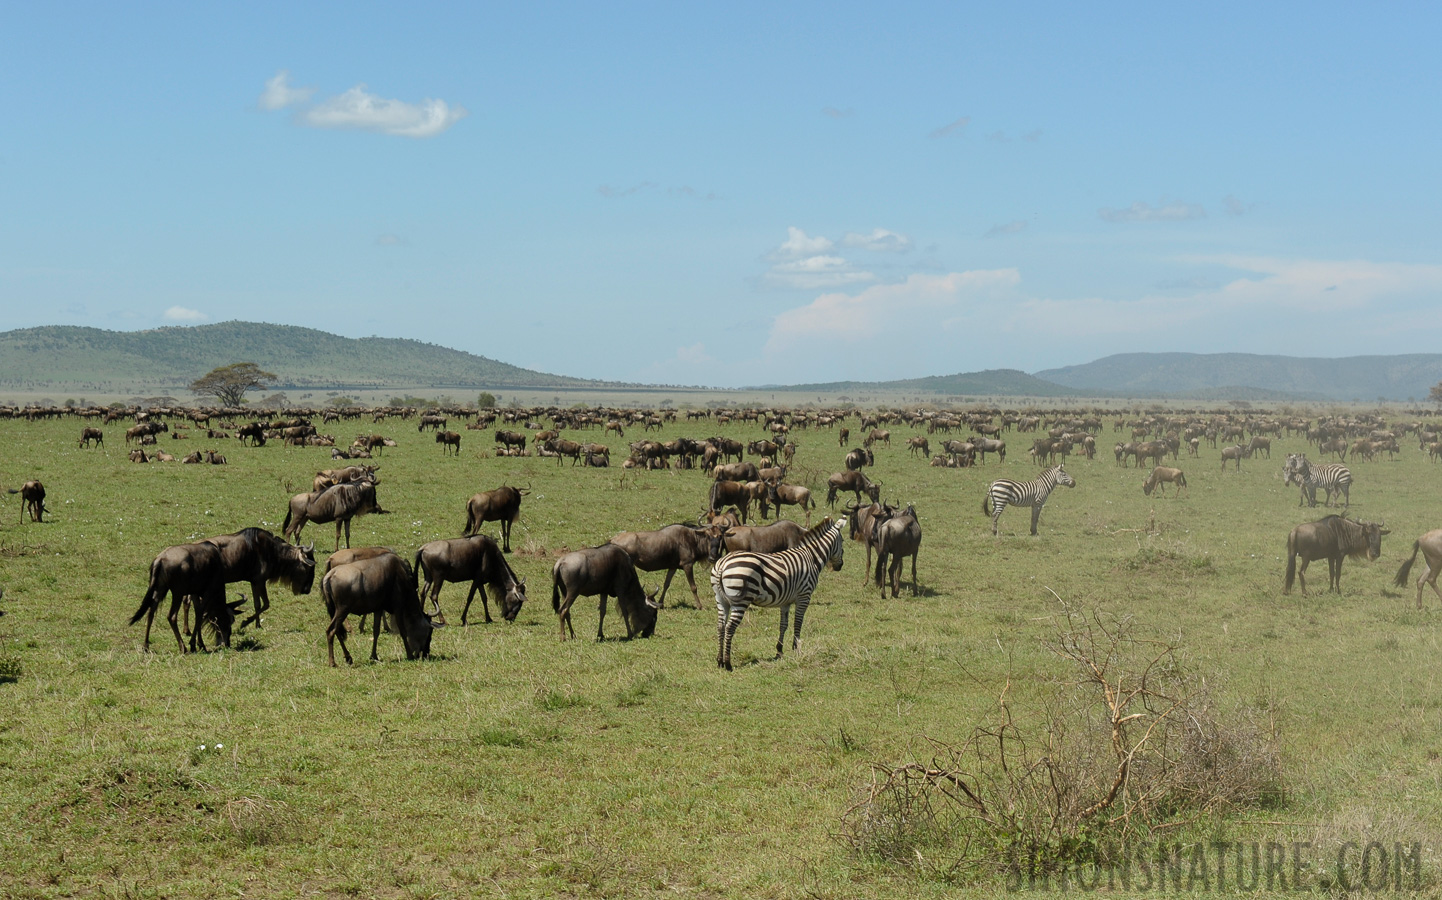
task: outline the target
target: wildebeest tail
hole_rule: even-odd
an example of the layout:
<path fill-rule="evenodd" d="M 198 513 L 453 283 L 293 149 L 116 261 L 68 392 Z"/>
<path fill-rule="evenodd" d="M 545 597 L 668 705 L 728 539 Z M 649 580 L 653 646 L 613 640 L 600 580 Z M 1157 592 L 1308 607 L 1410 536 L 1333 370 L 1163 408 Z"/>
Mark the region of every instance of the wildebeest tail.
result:
<path fill-rule="evenodd" d="M 834 507 L 838 491 L 836 484 L 830 484 L 827 497 L 828 505 Z"/>
<path fill-rule="evenodd" d="M 411 574 L 412 578 L 412 586 L 418 593 L 420 582 L 420 576 L 422 561 L 422 549 L 417 550 L 415 556 Z"/>
<path fill-rule="evenodd" d="M 155 589 L 157 573 L 158 560 L 152 562 L 149 583 L 145 594 L 138 609 L 130 619 L 128 624 L 133 625 L 138 622 L 158 606 L 159 596 Z"/>
<path fill-rule="evenodd" d="M 1400 587 L 1408 587 L 1409 575 L 1420 548 L 1420 540 L 1414 542 L 1414 548 L 1411 557 L 1402 565 L 1394 579 L 1394 585 Z"/>
<path fill-rule="evenodd" d="M 288 538 L 292 520 L 292 510 L 288 508 L 287 513 L 282 524 L 282 535 Z"/>
<path fill-rule="evenodd" d="M 560 592 L 560 579 L 553 574 L 553 588 L 552 601 L 553 611 L 559 614 L 561 597 Z"/>
<path fill-rule="evenodd" d="M 1284 586 L 1284 592 L 1290 592 L 1295 578 L 1296 566 L 1296 556 L 1295 539 L 1290 533 L 1287 540 L 1287 549 L 1288 561 L 1285 575 Z"/>

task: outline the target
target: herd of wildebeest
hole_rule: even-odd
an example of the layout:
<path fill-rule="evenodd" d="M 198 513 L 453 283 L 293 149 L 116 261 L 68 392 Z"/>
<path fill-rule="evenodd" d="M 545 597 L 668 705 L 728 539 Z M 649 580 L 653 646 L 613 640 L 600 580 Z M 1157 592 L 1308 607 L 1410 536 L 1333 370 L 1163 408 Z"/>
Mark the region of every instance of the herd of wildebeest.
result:
<path fill-rule="evenodd" d="M 1442 429 L 1422 410 L 1390 424 L 1377 415 L 1305 417 L 1215 410 L 1136 413 L 921 408 L 910 410 L 670 410 L 526 408 L 500 410 L 399 408 L 287 409 L 274 421 L 255 421 L 253 410 L 203 408 L 84 408 L 0 406 L 0 418 L 84 417 L 79 447 L 104 447 L 104 424 L 122 422 L 130 460 L 141 464 L 176 461 L 162 446 L 184 440 L 237 440 L 256 446 L 328 447 L 337 467 L 316 472 L 309 491 L 291 496 L 279 537 L 259 526 L 163 549 L 150 565 L 148 587 L 130 623 L 146 620 L 144 647 L 163 597 L 170 595 L 168 621 L 181 651 L 204 649 L 207 628 L 226 646 L 245 601 L 227 602 L 226 585 L 248 582 L 254 606 L 238 627 L 258 626 L 269 605 L 267 585 L 281 582 L 297 594 L 310 594 L 316 577 L 314 543 L 300 543 L 307 523 L 335 524 L 335 550 L 325 561 L 320 590 L 330 620 L 326 630 L 331 666 L 337 638 L 348 663 L 346 618 L 371 616 L 373 661 L 382 627 L 399 635 L 408 658 L 427 657 L 433 630 L 446 624 L 438 598 L 445 582 L 470 583 L 461 625 L 479 593 L 486 623 L 492 621 L 487 592 L 506 621 L 514 621 L 526 598 L 526 583 L 509 564 L 511 530 L 529 490 L 507 485 L 469 497 L 461 537 L 427 542 L 408 557 L 386 547 L 350 548 L 350 522 L 359 515 L 386 513 L 377 499 L 382 457 L 397 442 L 376 432 L 386 422 L 416 423 L 418 433 L 431 428 L 443 454 L 459 451 L 463 433 L 447 429 L 451 423 L 494 440 L 494 456 L 538 456 L 598 469 L 612 466 L 608 445 L 564 437 L 596 429 L 620 439 L 639 429 L 620 467 L 639 470 L 702 469 L 711 477 L 695 521 L 616 535 L 605 543 L 562 555 L 552 566 L 552 601 L 562 640 L 574 635 L 570 609 L 579 596 L 599 597 L 598 641 L 603 639 L 608 599 L 615 596 L 628 639 L 651 636 L 675 572 L 682 571 L 699 609 L 694 563 L 709 563 L 718 613 L 718 663 L 730 669 L 730 637 L 748 605 L 781 608 L 784 639 L 787 611 L 796 609 L 795 647 L 807 603 L 822 567 L 840 568 L 842 533 L 867 550 L 865 577 L 884 593 L 899 596 L 905 558 L 910 558 L 913 595 L 922 533 L 917 511 L 881 502 L 882 485 L 865 474 L 878 452 L 892 452 L 892 430 L 910 432 L 899 444 L 932 466 L 966 468 L 1006 459 L 1008 435 L 1026 442 L 1038 479 L 993 481 L 981 502 L 995 532 L 1007 505 L 1030 507 L 1032 535 L 1051 488 L 1077 484 L 1064 468 L 1073 454 L 1092 461 L 1110 423 L 1115 465 L 1152 468 L 1142 487 L 1146 495 L 1172 484 L 1174 498 L 1188 487 L 1180 461 L 1216 449 L 1223 469 L 1270 453 L 1273 438 L 1302 437 L 1318 455 L 1288 454 L 1282 474 L 1300 489 L 1299 502 L 1315 506 L 1318 486 L 1344 511 L 1294 528 L 1287 538 L 1286 591 L 1316 559 L 1328 561 L 1330 590 L 1338 591 L 1344 558 L 1378 559 L 1384 525 L 1347 518 L 1352 476 L 1346 464 L 1396 454 L 1412 439 L 1435 460 L 1442 456 Z M 836 435 L 840 469 L 826 478 L 828 507 L 850 494 L 843 518 L 810 526 L 816 501 L 807 485 L 789 483 L 800 432 L 817 445 L 822 428 Z M 762 434 L 749 443 L 727 438 L 653 440 L 644 436 L 683 416 L 689 425 L 748 423 Z M 1416 583 L 1416 604 L 1442 571 L 1441 529 L 1421 535 L 1394 582 L 1405 587 L 1419 551 L 1428 567 Z M 22 496 L 21 520 L 42 521 L 46 511 L 44 485 L 32 480 L 8 492 Z M 373 427 L 348 443 L 320 430 L 363 419 Z M 182 455 L 182 463 L 226 464 L 225 456 L 209 449 Z M 645 592 L 636 571 L 666 573 L 659 592 Z M 785 505 L 799 508 L 806 524 L 778 518 Z M 499 541 L 480 532 L 487 522 L 499 523 Z M 753 506 L 763 522 L 776 510 L 776 522 L 752 525 Z"/>

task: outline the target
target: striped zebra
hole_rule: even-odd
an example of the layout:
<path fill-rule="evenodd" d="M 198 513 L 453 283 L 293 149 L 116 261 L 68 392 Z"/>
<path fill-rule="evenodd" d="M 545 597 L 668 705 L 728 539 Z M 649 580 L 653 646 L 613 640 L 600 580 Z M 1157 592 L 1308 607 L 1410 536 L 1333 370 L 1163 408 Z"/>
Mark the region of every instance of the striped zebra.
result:
<path fill-rule="evenodd" d="M 1046 470 L 1035 480 L 1024 482 L 1001 480 L 993 482 L 983 499 L 982 513 L 992 517 L 994 537 L 998 532 L 999 517 L 1008 505 L 1029 505 L 1032 510 L 1030 534 L 1034 536 L 1038 534 L 1037 528 L 1040 512 L 1050 493 L 1058 484 L 1070 487 L 1075 487 L 1075 480 L 1066 473 L 1060 464 Z"/>
<path fill-rule="evenodd" d="M 1305 500 L 1310 508 L 1316 506 L 1315 493 L 1319 486 L 1327 492 L 1325 506 L 1332 507 L 1334 495 L 1340 493 L 1343 499 L 1343 509 L 1350 506 L 1349 490 L 1352 480 L 1351 472 L 1346 466 L 1339 463 L 1328 463 L 1314 464 L 1307 460 L 1304 454 L 1288 454 L 1284 471 L 1285 485 L 1296 483 L 1300 486 L 1299 507 Z"/>
<path fill-rule="evenodd" d="M 711 581 L 718 610 L 718 666 L 732 671 L 731 652 L 733 637 L 748 607 L 780 608 L 780 629 L 776 650 L 781 657 L 791 606 L 796 605 L 793 650 L 797 649 L 805 613 L 823 566 L 839 572 L 843 561 L 843 532 L 848 521 L 844 517 L 834 523 L 828 517 L 805 534 L 795 547 L 776 553 L 733 552 L 722 557 L 711 568 Z"/>

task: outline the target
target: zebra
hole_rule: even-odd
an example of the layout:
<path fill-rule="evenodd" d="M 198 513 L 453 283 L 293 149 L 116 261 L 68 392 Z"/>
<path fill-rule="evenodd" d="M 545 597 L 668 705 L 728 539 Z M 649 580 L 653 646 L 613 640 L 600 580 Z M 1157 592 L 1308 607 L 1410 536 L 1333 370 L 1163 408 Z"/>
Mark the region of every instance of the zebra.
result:
<path fill-rule="evenodd" d="M 1285 485 L 1295 483 L 1300 486 L 1299 507 L 1305 500 L 1310 507 L 1315 507 L 1315 491 L 1320 486 L 1327 492 L 1325 506 L 1332 507 L 1334 495 L 1340 492 L 1344 501 L 1343 508 L 1348 508 L 1350 502 L 1349 491 L 1352 480 L 1351 472 L 1346 466 L 1339 463 L 1312 464 L 1306 459 L 1305 454 L 1288 454 L 1284 472 Z"/>
<path fill-rule="evenodd" d="M 1060 464 L 1044 471 L 1039 478 L 1026 482 L 999 480 L 992 483 L 982 502 L 982 513 L 992 517 L 994 537 L 998 532 L 999 517 L 1008 505 L 1030 505 L 1032 510 L 1030 534 L 1034 536 L 1038 534 L 1037 526 L 1041 510 L 1053 488 L 1059 484 L 1069 487 L 1075 487 L 1075 480 L 1066 473 Z"/>
<path fill-rule="evenodd" d="M 827 565 L 834 571 L 841 571 L 843 559 L 843 532 L 848 524 L 845 517 L 834 523 L 828 517 L 804 535 L 795 547 L 776 553 L 734 552 L 724 556 L 712 565 L 711 578 L 718 614 L 718 666 L 732 671 L 731 652 L 733 637 L 748 607 L 780 608 L 780 630 L 776 648 L 778 659 L 781 655 L 792 604 L 796 607 L 792 650 L 798 649 L 804 617 L 822 568 Z"/>

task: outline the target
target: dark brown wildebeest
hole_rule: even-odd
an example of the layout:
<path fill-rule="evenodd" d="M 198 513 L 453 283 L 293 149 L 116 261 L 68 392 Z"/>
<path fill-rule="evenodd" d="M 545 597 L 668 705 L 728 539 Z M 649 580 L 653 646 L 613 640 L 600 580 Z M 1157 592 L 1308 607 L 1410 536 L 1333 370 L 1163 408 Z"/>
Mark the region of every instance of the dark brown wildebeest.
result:
<path fill-rule="evenodd" d="M 708 509 L 714 512 L 723 508 L 728 505 L 735 505 L 739 510 L 742 523 L 747 522 L 750 504 L 754 496 L 746 482 L 718 480 L 713 483 L 709 494 Z"/>
<path fill-rule="evenodd" d="M 1355 521 L 1336 515 L 1330 515 L 1321 520 L 1296 526 L 1289 534 L 1287 541 L 1287 565 L 1284 584 L 1284 593 L 1289 593 L 1295 578 L 1300 581 L 1303 596 L 1307 595 L 1304 573 L 1311 561 L 1326 558 L 1329 566 L 1329 589 L 1340 593 L 1340 576 L 1344 559 L 1349 556 L 1374 562 L 1380 555 L 1381 537 L 1390 533 L 1383 524 Z M 1299 555 L 1303 561 L 1299 570 L 1295 564 Z"/>
<path fill-rule="evenodd" d="M 143 648 L 148 652 L 154 616 L 164 595 L 171 593 L 171 604 L 168 619 L 181 653 L 189 652 L 181 636 L 178 620 L 183 598 L 193 597 L 198 623 L 209 623 L 214 626 L 224 646 L 229 646 L 232 626 L 239 602 L 232 606 L 225 603 L 224 568 L 220 548 L 213 543 L 200 542 L 166 548 L 152 562 L 147 590 L 138 609 L 128 622 L 132 626 L 143 618 L 147 619 Z M 205 649 L 201 626 L 192 631 L 189 650 Z"/>
<path fill-rule="evenodd" d="M 698 520 L 701 526 L 715 525 L 726 528 L 742 524 L 739 511 L 735 506 L 724 511 L 706 510 Z"/>
<path fill-rule="evenodd" d="M 133 463 L 147 463 L 151 461 L 145 452 L 143 448 L 137 448 L 130 451 L 128 455 L 129 461 Z M 197 455 L 195 462 L 199 462 L 198 454 L 199 450 L 192 455 Z M 188 458 L 185 462 L 192 462 Z"/>
<path fill-rule="evenodd" d="M 223 465 L 227 463 L 226 459 L 223 455 L 219 454 L 212 450 L 206 450 L 205 453 L 207 462 L 216 465 Z"/>
<path fill-rule="evenodd" d="M 505 621 L 514 621 L 525 600 L 525 580 L 517 578 L 494 539 L 482 534 L 455 539 L 431 541 L 416 551 L 413 576 L 418 580 L 423 576 L 425 581 L 419 595 L 434 605 L 436 618 L 442 623 L 446 622 L 439 603 L 439 596 L 444 583 L 470 581 L 471 585 L 462 614 L 462 625 L 466 626 L 469 608 L 479 590 L 486 623 L 492 622 L 485 586 L 489 588 Z"/>
<path fill-rule="evenodd" d="M 1005 463 L 1006 453 L 1006 443 L 1001 440 L 989 438 L 981 438 L 972 442 L 976 453 L 980 454 L 981 460 L 984 464 L 986 452 L 995 453 L 1001 462 Z"/>
<path fill-rule="evenodd" d="M 806 527 L 810 528 L 810 518 L 811 512 L 816 506 L 810 490 L 804 486 L 781 484 L 778 479 L 770 479 L 765 482 L 767 486 L 766 500 L 771 505 L 776 507 L 778 516 L 783 505 L 799 505 L 805 513 Z"/>
<path fill-rule="evenodd" d="M 603 624 L 609 596 L 614 595 L 627 630 L 627 639 L 651 636 L 654 632 L 658 606 L 653 595 L 645 594 L 630 557 L 622 547 L 609 543 L 596 547 L 574 551 L 558 559 L 553 568 L 553 609 L 558 616 L 561 640 L 566 640 L 567 631 L 573 639 L 575 634 L 571 619 L 571 607 L 578 596 L 600 596 L 597 641 L 604 640 Z"/>
<path fill-rule="evenodd" d="M 838 491 L 850 491 L 855 494 L 856 502 L 860 503 L 860 497 L 864 493 L 874 502 L 879 499 L 881 484 L 872 482 L 859 470 L 832 474 L 828 479 L 828 492 L 827 501 L 829 506 L 834 508 Z"/>
<path fill-rule="evenodd" d="M 1423 554 L 1426 570 L 1417 582 L 1416 608 L 1422 608 L 1423 585 L 1430 585 L 1442 600 L 1442 590 L 1438 590 L 1437 581 L 1438 576 L 1442 571 L 1442 529 L 1427 532 L 1415 541 L 1412 555 L 1400 568 L 1394 580 L 1394 584 L 1399 587 L 1407 587 L 1410 572 L 1420 549 Z"/>
<path fill-rule="evenodd" d="M 83 427 L 79 441 L 79 447 L 104 446 L 104 437 L 102 429 L 91 427 Z"/>
<path fill-rule="evenodd" d="M 43 515 L 47 510 L 44 503 L 46 492 L 42 483 L 37 480 L 26 481 L 19 489 L 7 489 L 10 494 L 21 494 L 21 504 L 20 523 L 24 522 L 26 514 L 30 515 L 32 522 L 43 522 Z"/>
<path fill-rule="evenodd" d="M 443 456 L 453 448 L 455 455 L 459 456 L 460 450 L 461 436 L 459 433 L 451 431 L 437 431 L 435 437 L 435 442 L 443 445 Z"/>
<path fill-rule="evenodd" d="M 313 425 L 291 426 L 282 429 L 281 434 L 284 446 L 304 446 L 308 437 L 315 435 L 317 431 Z"/>
<path fill-rule="evenodd" d="M 1156 466 L 1143 484 L 1144 494 L 1149 496 L 1156 488 L 1158 484 L 1171 483 L 1175 485 L 1174 497 L 1179 496 L 1181 489 L 1186 488 L 1187 484 L 1183 471 L 1179 469 L 1170 467 Z M 1162 487 L 1163 497 L 1166 489 Z"/>
<path fill-rule="evenodd" d="M 222 577 L 224 583 L 246 582 L 251 586 L 254 612 L 239 624 L 242 629 L 252 622 L 260 627 L 262 614 L 271 607 L 266 584 L 280 582 L 288 586 L 294 595 L 309 595 L 313 586 L 315 571 L 314 544 L 306 547 L 293 546 L 267 530 L 250 526 L 237 532 L 206 539 L 221 549 Z"/>
<path fill-rule="evenodd" d="M 907 444 L 909 449 L 910 455 L 915 456 L 919 453 L 924 458 L 930 456 L 929 441 L 927 437 L 923 436 L 915 436 L 907 440 Z"/>
<path fill-rule="evenodd" d="M 339 484 L 364 481 L 374 484 L 378 484 L 379 480 L 376 473 L 380 465 L 354 465 L 335 469 L 319 470 L 313 481 L 313 491 L 322 491 L 329 487 Z"/>
<path fill-rule="evenodd" d="M 418 429 L 418 433 L 423 431 L 427 427 L 431 427 L 438 432 L 444 430 L 448 423 L 448 418 L 443 416 L 435 415 L 422 415 L 419 420 Z"/>
<path fill-rule="evenodd" d="M 497 430 L 494 435 L 495 443 L 505 447 L 517 447 L 523 449 L 527 446 L 527 438 L 525 434 L 504 430 Z"/>
<path fill-rule="evenodd" d="M 717 465 L 712 473 L 715 481 L 730 481 L 743 482 L 759 480 L 759 469 L 754 463 L 746 462 Z"/>
<path fill-rule="evenodd" d="M 747 446 L 747 452 L 756 456 L 773 457 L 778 453 L 785 442 L 777 443 L 765 439 L 753 441 Z"/>
<path fill-rule="evenodd" d="M 353 664 L 345 640 L 347 633 L 343 620 L 350 614 L 374 614 L 371 661 L 378 660 L 377 646 L 383 618 L 389 618 L 400 633 L 408 659 L 429 658 L 432 631 L 438 627 L 423 612 L 412 574 L 402 558 L 392 553 L 338 565 L 328 570 L 322 579 L 321 592 L 331 619 L 327 631 L 329 664 L 335 666 L 333 650 L 335 638 L 339 638 L 346 663 Z"/>
<path fill-rule="evenodd" d="M 850 435 L 849 428 L 843 426 L 838 433 L 839 446 L 844 449 L 849 440 Z"/>
<path fill-rule="evenodd" d="M 844 458 L 844 466 L 847 471 L 857 471 L 866 466 L 874 466 L 875 462 L 874 456 L 870 449 L 864 448 L 855 448 L 846 454 Z"/>
<path fill-rule="evenodd" d="M 587 443 L 582 446 L 583 460 L 583 466 L 592 467 L 609 467 L 610 461 L 609 447 L 598 443 Z"/>
<path fill-rule="evenodd" d="M 769 525 L 761 526 L 738 525 L 716 530 L 710 537 L 712 558 L 717 559 L 731 552 L 775 553 L 796 546 L 807 532 L 800 525 L 790 520 L 779 520 Z"/>
<path fill-rule="evenodd" d="M 201 451 L 197 450 L 182 458 L 182 464 L 199 464 L 205 461 Z M 131 459 L 135 459 L 133 450 Z M 143 454 L 144 451 L 138 451 Z M 147 460 L 138 460 L 142 462 Z"/>
<path fill-rule="evenodd" d="M 917 596 L 919 589 L 916 572 L 917 558 L 922 537 L 921 529 L 913 506 L 908 505 L 906 509 L 883 520 L 879 518 L 872 523 L 871 546 L 875 547 L 877 554 L 875 573 L 875 583 L 885 598 L 884 572 L 889 575 L 892 599 L 898 597 L 901 573 L 905 558 L 910 556 L 912 564 L 911 570 L 913 597 Z"/>
<path fill-rule="evenodd" d="M 610 419 L 606 424 L 604 429 L 605 433 L 615 432 L 619 438 L 624 439 L 624 430 L 620 421 L 615 419 Z"/>
<path fill-rule="evenodd" d="M 862 543 L 866 550 L 866 563 L 862 573 L 862 583 L 866 584 L 871 572 L 871 553 L 873 546 L 874 524 L 879 521 L 885 521 L 896 513 L 896 508 L 874 501 L 868 506 L 861 506 L 859 502 L 846 505 L 849 524 L 849 539 Z"/>
<path fill-rule="evenodd" d="M 636 532 L 622 532 L 611 539 L 610 543 L 622 547 L 638 570 L 650 572 L 666 570 L 666 575 L 657 605 L 663 609 L 666 594 L 677 569 L 684 572 L 697 609 L 701 608 L 692 566 L 698 561 L 705 562 L 711 560 L 711 543 L 708 537 L 708 529 L 675 523 L 654 531 Z M 725 529 L 711 528 L 718 533 Z"/>
<path fill-rule="evenodd" d="M 509 542 L 512 526 L 518 517 L 523 496 L 531 491 L 503 485 L 502 487 L 473 495 L 467 502 L 467 520 L 462 535 L 469 536 L 478 533 L 481 525 L 488 521 L 499 521 L 501 525 L 504 552 L 511 552 Z"/>
<path fill-rule="evenodd" d="M 168 426 L 162 422 L 143 422 L 126 430 L 126 442 L 127 446 L 133 440 L 142 440 L 147 437 L 152 437 L 156 434 L 169 431 Z"/>
<path fill-rule="evenodd" d="M 238 438 L 243 445 L 248 442 L 256 446 L 263 446 L 265 442 L 264 431 L 265 429 L 261 423 L 251 423 L 238 428 L 236 433 Z"/>
<path fill-rule="evenodd" d="M 556 454 L 558 466 L 562 461 L 564 457 L 571 457 L 573 467 L 580 462 L 583 454 L 583 447 L 579 442 L 563 439 L 558 439 L 545 442 L 542 446 L 547 450 Z"/>
<path fill-rule="evenodd" d="M 1225 471 L 1226 462 L 1230 459 L 1235 461 L 1236 470 L 1240 471 L 1240 462 L 1243 457 L 1248 455 L 1247 448 L 1241 445 L 1233 445 L 1221 448 L 1221 463 L 1222 471 Z"/>
<path fill-rule="evenodd" d="M 1135 452 L 1137 467 L 1141 467 L 1148 458 L 1152 460 L 1154 466 L 1160 466 L 1170 449 L 1163 440 L 1154 440 L 1136 445 Z"/>
<path fill-rule="evenodd" d="M 368 513 L 383 514 L 389 512 L 379 507 L 376 495 L 376 485 L 369 482 L 353 482 L 333 486 L 323 491 L 295 495 L 291 498 L 288 511 L 283 523 L 283 536 L 299 542 L 301 532 L 308 521 L 322 524 L 334 521 L 336 526 L 335 548 L 339 550 L 342 527 L 344 528 L 346 548 L 350 547 L 351 519 Z"/>

